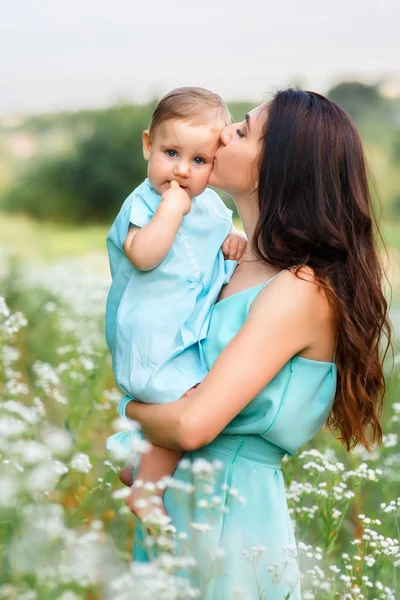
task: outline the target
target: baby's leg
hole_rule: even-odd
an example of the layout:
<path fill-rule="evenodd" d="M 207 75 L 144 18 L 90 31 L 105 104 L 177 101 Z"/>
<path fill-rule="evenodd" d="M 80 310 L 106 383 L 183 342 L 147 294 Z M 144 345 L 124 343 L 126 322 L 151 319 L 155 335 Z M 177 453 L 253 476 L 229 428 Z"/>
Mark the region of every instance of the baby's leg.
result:
<path fill-rule="evenodd" d="M 126 502 L 131 511 L 142 520 L 157 508 L 163 514 L 167 514 L 163 502 L 164 489 L 156 485 L 162 478 L 172 476 L 183 453 L 182 451 L 156 446 L 152 446 L 151 450 L 141 457 L 136 474 L 135 481 Z M 154 490 L 147 489 L 146 483 L 150 483 L 154 484 Z M 136 482 L 144 482 L 138 486 Z"/>
<path fill-rule="evenodd" d="M 122 468 L 119 474 L 119 478 L 121 482 L 125 485 L 129 487 L 131 487 L 133 483 L 133 473 L 134 467 L 131 465 L 126 465 L 126 466 Z"/>
<path fill-rule="evenodd" d="M 131 511 L 141 519 L 151 513 L 155 508 L 159 508 L 161 513 L 167 514 L 163 502 L 163 497 L 165 489 L 156 485 L 162 478 L 172 476 L 184 452 L 181 451 L 153 445 L 150 452 L 144 454 L 140 459 L 136 474 L 135 481 L 140 481 L 144 484 L 149 483 L 155 484 L 154 492 L 146 489 L 142 485 L 138 486 L 134 483 L 126 502 Z M 132 479 L 132 468 L 128 466 L 122 469 L 120 473 L 120 480 L 127 486 Z M 199 384 L 198 384 L 185 393 L 182 397 L 188 396 Z M 152 503 L 151 498 L 155 499 Z"/>

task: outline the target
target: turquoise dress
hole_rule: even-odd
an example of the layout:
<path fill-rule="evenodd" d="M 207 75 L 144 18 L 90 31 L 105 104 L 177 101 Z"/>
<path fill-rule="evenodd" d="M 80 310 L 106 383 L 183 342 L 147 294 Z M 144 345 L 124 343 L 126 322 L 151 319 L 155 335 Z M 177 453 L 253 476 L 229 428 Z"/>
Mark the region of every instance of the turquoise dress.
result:
<path fill-rule="evenodd" d="M 336 363 L 311 360 L 297 355 L 290 359 L 262 391 L 238 414 L 211 444 L 185 455 L 173 478 L 178 488 L 167 489 L 164 498 L 166 509 L 178 531 L 188 538 L 179 542 L 178 553 L 192 553 L 200 566 L 184 573 L 200 588 L 202 600 L 229 600 L 236 598 L 275 600 L 301 600 L 301 595 L 294 532 L 288 512 L 281 462 L 285 454 L 294 455 L 302 445 L 311 440 L 324 424 L 331 410 L 335 395 L 337 375 Z M 218 302 L 214 308 L 207 337 L 203 343 L 204 356 L 209 369 L 224 348 L 241 327 L 246 319 L 251 305 L 260 291 L 273 279 L 267 283 L 244 290 Z M 133 555 L 134 560 L 147 561 L 149 551 L 144 541 L 146 534 L 140 521 L 136 519 Z M 218 466 L 215 476 L 207 475 L 205 464 L 201 459 L 212 462 Z M 187 495 L 180 488 L 179 482 L 196 485 L 196 491 Z"/>

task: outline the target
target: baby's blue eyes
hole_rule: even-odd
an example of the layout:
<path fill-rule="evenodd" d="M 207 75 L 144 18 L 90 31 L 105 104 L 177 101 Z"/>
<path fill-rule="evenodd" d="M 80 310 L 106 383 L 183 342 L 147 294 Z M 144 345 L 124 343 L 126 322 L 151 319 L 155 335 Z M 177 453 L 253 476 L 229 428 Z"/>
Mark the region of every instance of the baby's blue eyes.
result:
<path fill-rule="evenodd" d="M 170 149 L 165 151 L 167 152 L 166 153 L 169 157 L 174 158 L 177 156 L 177 151 Z M 199 157 L 196 157 L 192 160 L 194 160 L 195 164 L 200 165 L 200 164 L 204 164 L 206 162 L 203 158 Z"/>

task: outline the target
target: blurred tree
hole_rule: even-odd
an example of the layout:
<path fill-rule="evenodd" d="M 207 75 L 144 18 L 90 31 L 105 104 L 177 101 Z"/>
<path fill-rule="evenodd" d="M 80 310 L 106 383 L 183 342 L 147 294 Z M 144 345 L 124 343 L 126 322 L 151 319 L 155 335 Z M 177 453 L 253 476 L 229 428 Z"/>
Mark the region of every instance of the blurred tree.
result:
<path fill-rule="evenodd" d="M 149 121 L 149 115 L 140 111 L 138 115 L 132 115 L 130 111 L 111 111 L 98 120 L 93 135 L 86 139 L 79 145 L 75 156 L 69 163 L 63 166 L 64 174 L 64 182 L 72 193 L 78 194 L 81 198 L 80 219 L 98 221 L 112 218 L 116 214 L 125 198 L 145 177 L 147 166 L 143 158 L 141 135 Z"/>
<path fill-rule="evenodd" d="M 1 201 L 1 207 L 14 212 L 25 212 L 37 218 L 75 222 L 111 222 L 116 215 L 124 199 L 146 176 L 146 164 L 142 156 L 141 133 L 148 125 L 155 102 L 145 106 L 119 106 L 105 110 L 90 110 L 26 118 L 15 127 L 15 131 L 28 133 L 37 143 L 39 161 L 33 156 L 16 166 L 12 184 L 3 185 L 4 197 Z M 334 86 L 327 95 L 345 109 L 355 120 L 365 141 L 368 153 L 372 154 L 374 170 L 376 174 L 382 199 L 400 212 L 398 166 L 400 161 L 399 102 L 382 97 L 377 86 L 352 81 Z M 242 120 L 253 104 L 243 102 L 228 105 L 235 120 Z M 232 199 L 226 194 L 221 194 L 230 208 L 235 209 Z M 4 142 L 0 126 L 0 142 L 3 140 L 3 153 L 8 146 Z M 2 158 L 7 162 L 7 155 Z"/>
<path fill-rule="evenodd" d="M 35 217 L 76 221 L 103 221 L 112 219 L 117 213 L 124 199 L 130 192 L 146 175 L 146 164 L 142 155 L 141 133 L 148 125 L 151 113 L 151 106 L 142 108 L 132 107 L 115 108 L 96 114 L 90 128 L 90 134 L 78 139 L 74 152 L 64 157 L 47 157 L 25 173 L 11 189 L 5 199 L 4 205 L 6 209 L 27 212 Z"/>
<path fill-rule="evenodd" d="M 330 89 L 327 96 L 339 105 L 350 114 L 355 121 L 360 120 L 367 111 L 374 110 L 381 110 L 385 104 L 384 98 L 380 94 L 377 86 L 364 84 L 359 82 L 345 82 L 337 85 Z"/>
<path fill-rule="evenodd" d="M 345 82 L 339 84 L 328 91 L 327 96 L 342 107 L 355 121 L 364 139 L 375 142 L 379 138 L 381 143 L 390 145 L 392 129 L 396 121 L 396 117 L 393 103 L 392 103 L 382 96 L 377 85 L 367 85 L 360 82 Z"/>

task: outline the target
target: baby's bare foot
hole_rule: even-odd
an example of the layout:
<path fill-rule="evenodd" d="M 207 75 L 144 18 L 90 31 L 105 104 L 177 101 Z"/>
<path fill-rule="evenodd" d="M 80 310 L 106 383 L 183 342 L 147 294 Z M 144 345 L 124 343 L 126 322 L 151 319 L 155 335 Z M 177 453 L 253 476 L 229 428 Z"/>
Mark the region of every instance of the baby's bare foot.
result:
<path fill-rule="evenodd" d="M 150 517 L 154 515 L 159 516 L 168 516 L 163 501 L 163 491 L 157 490 L 150 492 L 142 487 L 138 487 L 134 484 L 131 488 L 131 492 L 125 501 L 131 512 L 137 516 L 145 525 L 151 535 L 159 535 L 159 532 L 152 522 L 154 520 Z"/>
<path fill-rule="evenodd" d="M 133 483 L 133 466 L 127 465 L 120 470 L 119 477 L 120 481 L 125 485 L 129 487 L 131 487 Z"/>

